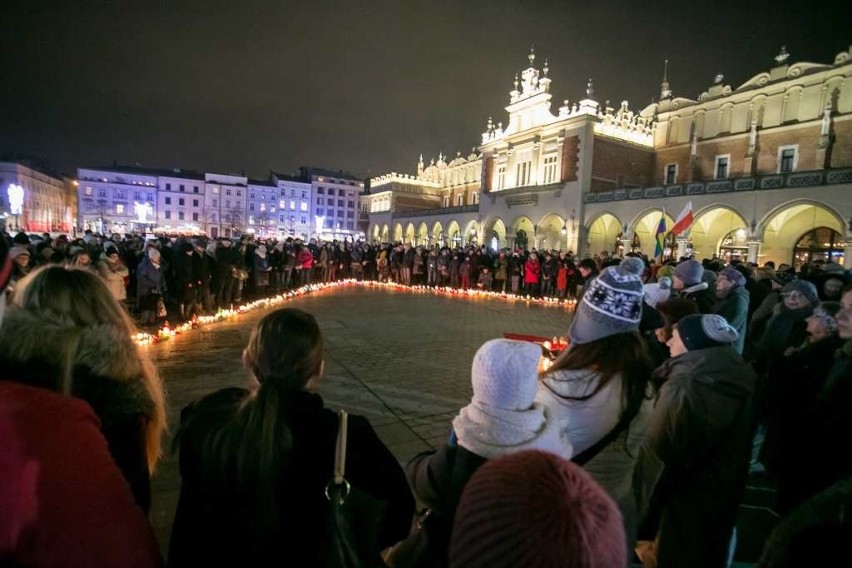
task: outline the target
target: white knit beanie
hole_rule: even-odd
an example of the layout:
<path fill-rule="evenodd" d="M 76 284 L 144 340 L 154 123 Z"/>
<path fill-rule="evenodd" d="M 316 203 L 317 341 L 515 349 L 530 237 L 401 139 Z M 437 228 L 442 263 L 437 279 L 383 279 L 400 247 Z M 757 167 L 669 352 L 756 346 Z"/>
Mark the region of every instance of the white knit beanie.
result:
<path fill-rule="evenodd" d="M 537 365 L 542 350 L 534 343 L 504 339 L 496 339 L 487 342 L 476 352 L 471 371 L 474 402 L 501 409 L 522 411 L 530 408 L 534 402 L 538 384 Z"/>

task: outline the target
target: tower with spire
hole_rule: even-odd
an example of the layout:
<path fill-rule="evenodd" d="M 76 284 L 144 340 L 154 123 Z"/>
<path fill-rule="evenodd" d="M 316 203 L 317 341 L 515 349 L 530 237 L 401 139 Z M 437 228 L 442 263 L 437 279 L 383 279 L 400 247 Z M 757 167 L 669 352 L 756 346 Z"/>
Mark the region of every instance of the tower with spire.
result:
<path fill-rule="evenodd" d="M 664 64 L 664 70 L 661 85 L 660 100 L 666 100 L 672 98 L 672 93 L 669 82 L 667 77 L 668 63 L 668 59 L 665 59 Z"/>

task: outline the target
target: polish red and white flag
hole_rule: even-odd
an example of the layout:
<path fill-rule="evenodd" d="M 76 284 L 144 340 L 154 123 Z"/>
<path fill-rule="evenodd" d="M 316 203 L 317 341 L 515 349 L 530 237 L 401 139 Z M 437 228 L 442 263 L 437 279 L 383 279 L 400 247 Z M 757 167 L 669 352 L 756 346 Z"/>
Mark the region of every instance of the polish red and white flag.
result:
<path fill-rule="evenodd" d="M 675 236 L 683 232 L 690 227 L 693 221 L 692 203 L 689 201 L 683 211 L 679 214 L 670 232 Z"/>

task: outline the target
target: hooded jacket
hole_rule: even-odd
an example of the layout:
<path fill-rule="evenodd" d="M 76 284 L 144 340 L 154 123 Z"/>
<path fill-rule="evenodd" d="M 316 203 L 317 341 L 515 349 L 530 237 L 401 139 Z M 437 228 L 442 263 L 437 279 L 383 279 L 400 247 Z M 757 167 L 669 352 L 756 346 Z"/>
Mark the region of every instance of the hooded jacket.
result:
<path fill-rule="evenodd" d="M 687 287 L 681 290 L 680 294 L 682 298 L 691 300 L 696 303 L 701 314 L 710 314 L 714 313 L 714 293 L 707 282 L 703 282 Z"/>
<path fill-rule="evenodd" d="M 143 365 L 131 339 L 118 337 L 114 328 L 106 325 L 80 327 L 56 317 L 50 318 L 19 309 L 10 309 L 5 315 L 0 332 L 0 367 L 5 378 L 24 384 L 56 391 L 59 383 L 65 349 L 74 349 L 70 355 L 73 359 L 74 370 L 72 394 L 88 403 L 100 420 L 101 431 L 108 442 L 110 453 L 131 487 L 138 504 L 147 512 L 150 506 L 150 473 L 146 451 L 147 437 L 153 430 L 155 408 L 143 381 Z M 75 349 L 70 342 L 74 336 L 78 341 Z"/>
<path fill-rule="evenodd" d="M 663 383 L 649 421 L 648 438 L 640 453 L 636 471 L 636 482 L 640 503 L 650 502 L 651 506 L 645 517 L 645 531 L 658 531 L 658 567 L 663 568 L 671 566 L 712 567 L 724 566 L 729 542 L 747 477 L 753 431 L 752 399 L 756 378 L 750 366 L 729 345 L 686 352 L 667 361 L 654 373 Z"/>

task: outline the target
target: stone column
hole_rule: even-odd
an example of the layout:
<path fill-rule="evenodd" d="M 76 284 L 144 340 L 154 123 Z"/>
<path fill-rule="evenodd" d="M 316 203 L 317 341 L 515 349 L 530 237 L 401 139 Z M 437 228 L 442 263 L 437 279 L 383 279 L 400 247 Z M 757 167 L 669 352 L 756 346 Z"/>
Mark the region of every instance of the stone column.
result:
<path fill-rule="evenodd" d="M 852 270 L 852 237 L 847 237 L 844 248 L 844 268 L 848 270 Z"/>
<path fill-rule="evenodd" d="M 747 242 L 748 252 L 747 257 L 747 261 L 753 263 L 757 264 L 759 261 L 759 254 L 762 241 L 758 240 L 751 240 Z"/>

